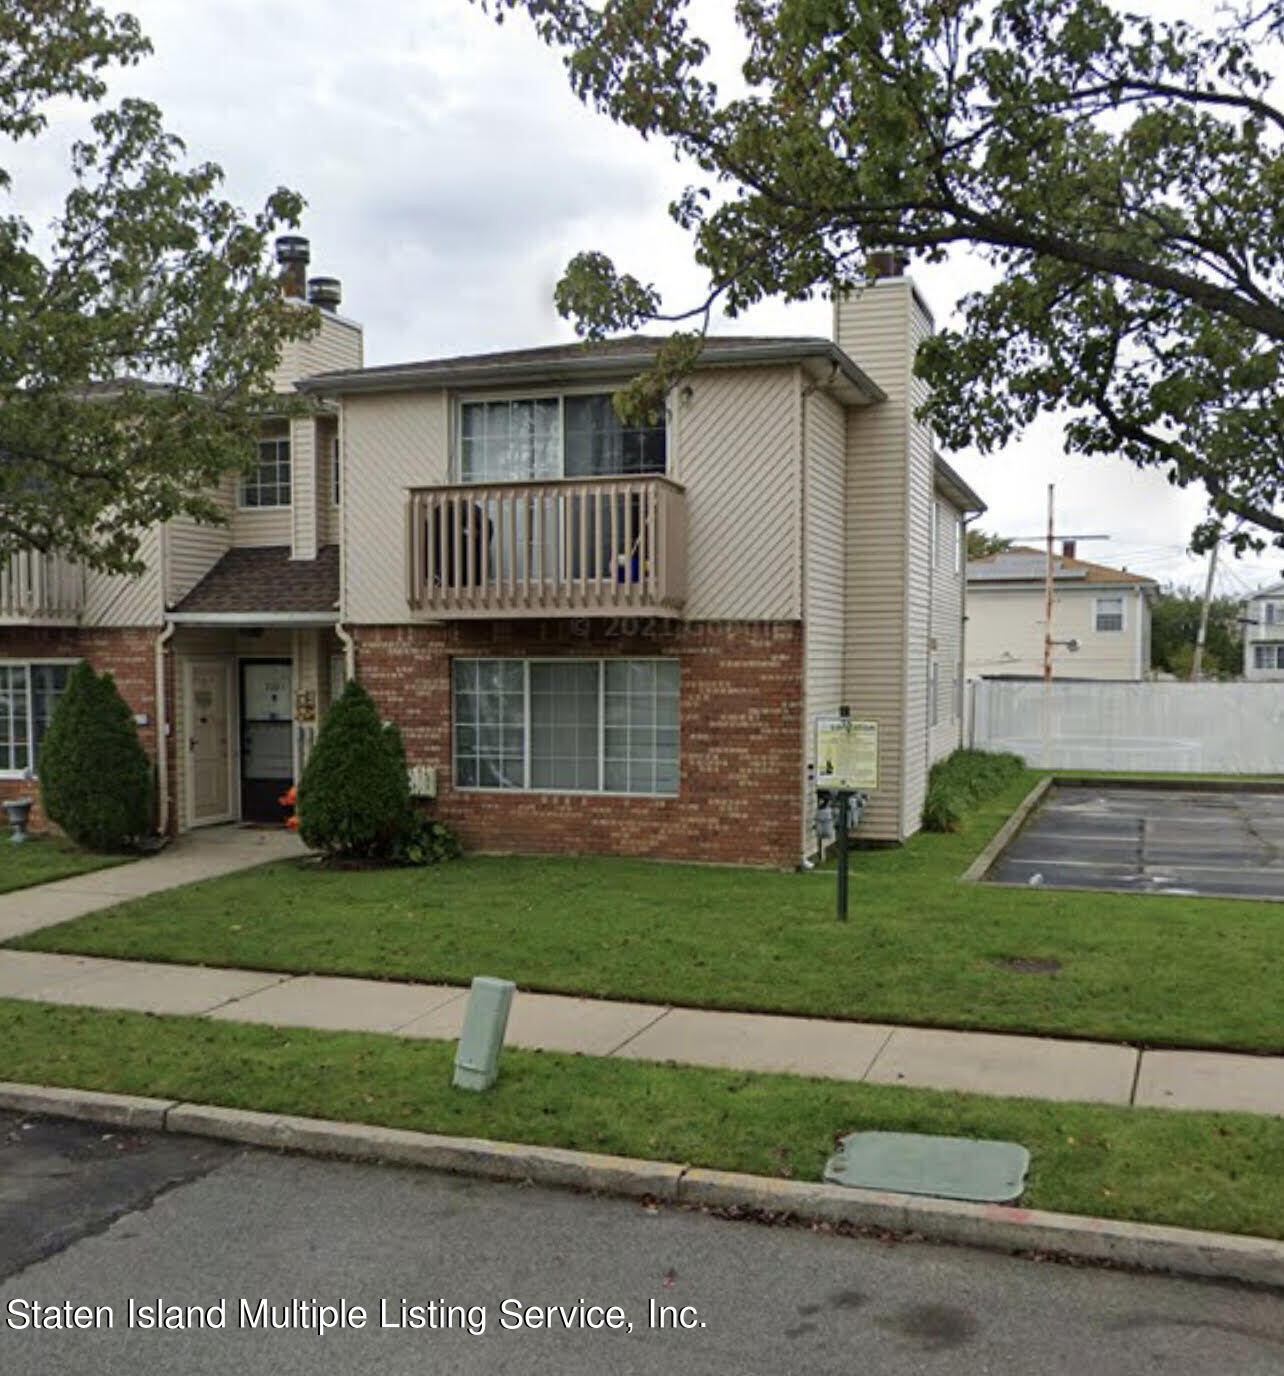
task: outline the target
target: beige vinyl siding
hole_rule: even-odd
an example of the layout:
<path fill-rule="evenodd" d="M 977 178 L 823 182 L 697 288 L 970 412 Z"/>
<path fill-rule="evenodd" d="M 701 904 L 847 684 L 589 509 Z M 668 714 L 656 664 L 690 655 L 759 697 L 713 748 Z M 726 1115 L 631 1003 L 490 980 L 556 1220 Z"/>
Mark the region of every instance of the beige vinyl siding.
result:
<path fill-rule="evenodd" d="M 360 624 L 396 624 L 410 619 L 406 599 L 406 488 L 448 483 L 449 399 L 444 391 L 346 397 L 343 424 L 345 476 L 343 619 Z"/>
<path fill-rule="evenodd" d="M 940 548 L 933 566 L 930 634 L 939 675 L 939 720 L 929 731 L 929 763 L 933 763 L 952 752 L 961 744 L 960 697 L 958 686 L 963 676 L 962 649 L 963 578 L 960 559 L 956 560 L 954 543 L 963 541 L 959 511 L 938 495 L 936 499 L 940 535 Z"/>
<path fill-rule="evenodd" d="M 363 333 L 359 324 L 322 311 L 319 331 L 309 339 L 288 341 L 285 345 L 275 375 L 275 388 L 279 391 L 292 391 L 294 383 L 299 379 L 323 372 L 362 367 L 364 362 Z"/>
<path fill-rule="evenodd" d="M 1136 680 L 1143 676 L 1148 657 L 1148 613 L 1142 594 L 1135 585 L 1084 584 L 1078 587 L 1054 586 L 1052 626 L 1054 642 L 1078 641 L 1079 648 L 1074 651 L 1061 642 L 1053 645 L 1053 672 L 1054 678 Z M 1041 587 L 991 587 L 975 582 L 968 588 L 967 677 L 1002 675 L 1043 676 L 1045 595 Z M 1100 597 L 1123 596 L 1125 628 L 1117 632 L 1098 632 L 1095 627 L 1096 600 Z"/>
<path fill-rule="evenodd" d="M 795 368 L 706 369 L 693 376 L 676 400 L 677 434 L 670 448 L 670 473 L 687 488 L 688 596 L 684 617 L 689 620 L 797 620 L 801 614 L 798 571 L 800 563 L 801 467 L 799 456 L 799 389 Z"/>
<path fill-rule="evenodd" d="M 103 627 L 160 626 L 163 618 L 159 527 L 152 527 L 143 535 L 137 556 L 146 566 L 142 574 L 134 577 L 90 572 L 87 576 L 85 612 L 82 625 Z"/>
<path fill-rule="evenodd" d="M 914 413 L 928 399 L 928 386 L 913 375 L 912 364 L 918 348 L 931 332 L 931 320 L 910 290 L 908 300 L 910 349 L 906 361 L 906 384 L 909 396 L 906 566 L 907 570 L 906 627 L 905 763 L 901 802 L 901 835 L 910 836 L 920 828 L 931 757 L 929 698 L 932 684 L 931 611 L 936 570 L 932 534 L 932 510 L 936 502 L 933 439 L 930 429 L 915 418 Z"/>
<path fill-rule="evenodd" d="M 902 280 L 878 284 L 836 303 L 836 341 L 887 393 L 887 401 L 868 407 L 850 409 L 847 414 L 847 516 L 844 661 L 846 697 L 854 718 L 878 723 L 880 787 L 874 793 L 860 831 L 870 840 L 902 840 L 901 780 L 905 754 L 905 735 L 907 559 L 906 555 L 907 509 L 908 381 L 910 357 L 908 282 Z"/>
<path fill-rule="evenodd" d="M 182 517 L 169 522 L 165 536 L 166 562 L 166 607 L 173 607 L 194 588 L 231 546 L 228 526 L 200 524 L 190 518 Z"/>
<path fill-rule="evenodd" d="M 846 486 L 846 414 L 843 407 L 824 393 L 812 393 L 804 399 L 804 528 L 803 561 L 804 650 L 804 758 L 803 855 L 815 851 L 814 814 L 815 716 L 835 713 L 844 702 L 844 631 L 847 491 Z"/>
<path fill-rule="evenodd" d="M 318 542 L 317 423 L 314 417 L 307 416 L 292 419 L 290 426 L 291 464 L 291 533 L 292 559 L 315 560 Z"/>

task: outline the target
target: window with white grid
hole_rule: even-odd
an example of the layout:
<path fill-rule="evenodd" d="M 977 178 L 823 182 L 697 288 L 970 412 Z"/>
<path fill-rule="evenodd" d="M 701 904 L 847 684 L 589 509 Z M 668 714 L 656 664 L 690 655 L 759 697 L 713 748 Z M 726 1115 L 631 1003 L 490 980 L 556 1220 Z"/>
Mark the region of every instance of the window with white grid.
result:
<path fill-rule="evenodd" d="M 674 660 L 460 660 L 454 662 L 455 783 L 461 787 L 673 795 L 678 792 L 679 670 Z"/>
<path fill-rule="evenodd" d="M 1097 597 L 1095 605 L 1095 629 L 1099 632 L 1111 632 L 1122 631 L 1124 627 L 1124 600 L 1122 596 Z"/>
<path fill-rule="evenodd" d="M 675 794 L 678 790 L 679 679 L 677 662 L 672 660 L 606 661 L 604 717 L 605 788 L 613 792 Z"/>
<path fill-rule="evenodd" d="M 291 503 L 291 463 L 289 429 L 287 422 L 274 422 L 264 428 L 258 444 L 258 460 L 256 466 L 241 478 L 239 505 L 244 508 L 288 507 Z"/>
<path fill-rule="evenodd" d="M 66 663 L 0 663 L 0 773 L 21 774 L 38 768 L 39 750 L 56 705 L 65 688 L 71 665 Z"/>

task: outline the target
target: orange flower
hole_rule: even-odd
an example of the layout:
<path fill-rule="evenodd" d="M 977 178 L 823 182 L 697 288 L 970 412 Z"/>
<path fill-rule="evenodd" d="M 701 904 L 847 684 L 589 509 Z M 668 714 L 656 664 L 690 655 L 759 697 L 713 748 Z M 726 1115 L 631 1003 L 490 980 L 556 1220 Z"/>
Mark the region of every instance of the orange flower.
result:
<path fill-rule="evenodd" d="M 285 794 L 278 798 L 278 803 L 284 807 L 293 807 L 297 805 L 297 786 L 292 785 Z"/>
<path fill-rule="evenodd" d="M 298 830 L 299 823 L 297 815 L 291 815 L 284 823 L 287 829 L 294 831 Z"/>

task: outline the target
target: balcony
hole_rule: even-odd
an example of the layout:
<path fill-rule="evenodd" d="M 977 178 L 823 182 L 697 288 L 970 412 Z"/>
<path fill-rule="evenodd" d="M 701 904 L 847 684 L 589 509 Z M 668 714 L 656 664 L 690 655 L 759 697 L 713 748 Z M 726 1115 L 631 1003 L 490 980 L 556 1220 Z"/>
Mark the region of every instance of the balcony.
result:
<path fill-rule="evenodd" d="M 0 562 L 0 624 L 75 624 L 85 608 L 86 582 L 84 569 L 60 556 L 27 550 Z"/>
<path fill-rule="evenodd" d="M 482 617 L 637 616 L 680 618 L 686 597 L 686 517 L 684 488 L 661 476 L 539 482 L 520 482 L 411 489 L 408 501 L 408 602 L 412 609 L 434 618 Z"/>

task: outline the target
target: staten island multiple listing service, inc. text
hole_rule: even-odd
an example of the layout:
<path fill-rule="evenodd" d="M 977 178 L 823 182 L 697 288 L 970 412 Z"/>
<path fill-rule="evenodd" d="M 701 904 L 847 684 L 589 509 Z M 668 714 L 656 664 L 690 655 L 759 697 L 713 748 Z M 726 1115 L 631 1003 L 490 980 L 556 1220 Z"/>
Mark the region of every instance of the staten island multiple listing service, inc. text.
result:
<path fill-rule="evenodd" d="M 345 1298 L 333 1301 L 294 1298 L 278 1303 L 265 1298 L 219 1299 L 207 1305 L 174 1303 L 163 1298 L 127 1299 L 124 1306 L 63 1301 L 53 1302 L 17 1297 L 7 1301 L 3 1325 L 10 1330 L 110 1330 L 118 1328 L 156 1332 L 230 1329 L 310 1332 L 320 1336 L 339 1331 L 382 1330 L 456 1331 L 480 1337 L 490 1331 L 572 1330 L 632 1333 L 636 1323 L 624 1306 L 599 1304 L 581 1297 L 568 1304 L 531 1304 L 509 1297 L 494 1305 L 448 1303 L 443 1297 L 420 1301 L 383 1298 L 372 1304 L 357 1304 Z M 637 1326 L 646 1329 L 697 1329 L 705 1326 L 694 1306 L 664 1303 L 651 1298 Z"/>

